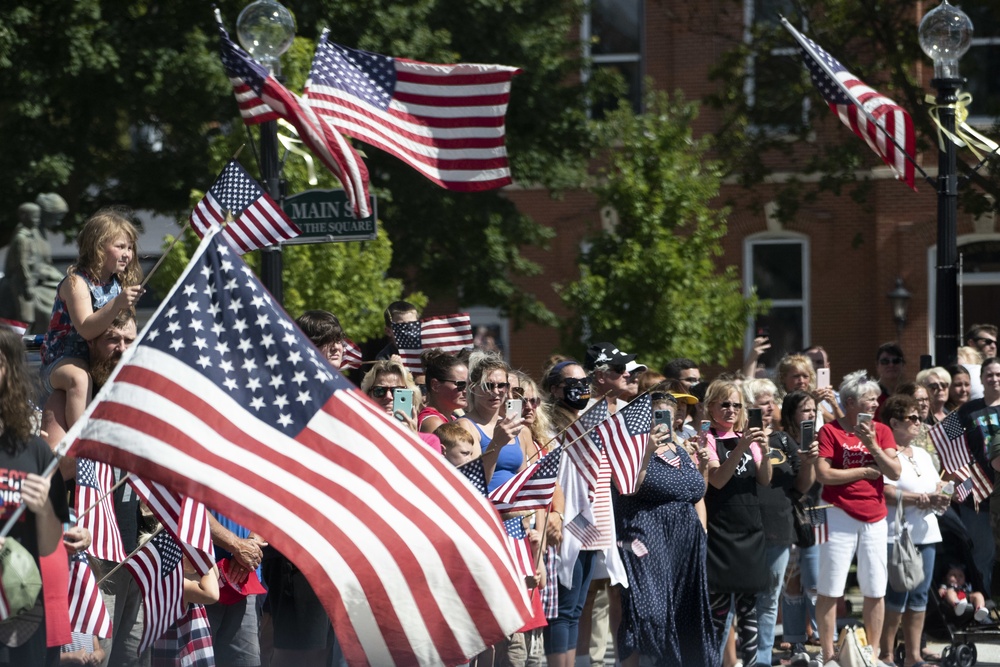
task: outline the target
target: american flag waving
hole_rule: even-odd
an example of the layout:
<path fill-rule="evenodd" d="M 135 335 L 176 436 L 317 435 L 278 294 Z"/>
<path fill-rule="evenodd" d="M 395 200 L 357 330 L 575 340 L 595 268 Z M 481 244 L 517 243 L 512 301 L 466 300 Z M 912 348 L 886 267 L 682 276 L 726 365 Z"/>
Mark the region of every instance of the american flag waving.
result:
<path fill-rule="evenodd" d="M 215 182 L 194 209 L 190 217 L 191 226 L 201 238 L 212 227 L 220 225 L 225 221 L 227 213 L 233 217 L 221 233 L 239 253 L 243 253 L 277 244 L 301 235 L 301 231 L 273 200 L 236 160 L 230 160 L 224 168 Z"/>
<path fill-rule="evenodd" d="M 455 353 L 473 345 L 473 337 L 469 313 L 460 313 L 451 315 L 426 317 L 418 322 L 391 323 L 398 349 L 405 368 L 412 373 L 422 372 L 421 356 L 424 350 L 439 349 L 449 353 Z"/>
<path fill-rule="evenodd" d="M 650 395 L 646 393 L 641 395 L 600 424 L 596 429 L 602 438 L 612 471 L 612 476 L 622 494 L 632 494 L 637 490 L 639 473 L 644 454 L 650 435 L 652 416 Z"/>
<path fill-rule="evenodd" d="M 341 364 L 341 369 L 360 369 L 363 361 L 362 354 L 360 347 L 350 339 L 345 337 L 343 340 L 343 356 Z"/>
<path fill-rule="evenodd" d="M 499 513 L 525 512 L 544 509 L 551 503 L 561 460 L 562 446 L 558 446 L 539 460 L 528 466 L 489 494 L 490 499 Z"/>
<path fill-rule="evenodd" d="M 218 237 L 206 235 L 190 264 L 69 436 L 75 455 L 98 455 L 207 505 L 268 537 L 269 543 L 296 562 L 328 612 L 349 663 L 378 665 L 460 663 L 522 627 L 531 610 L 506 546 L 503 527 L 487 500 L 473 491 L 438 453 L 432 452 L 332 368 L 261 285 L 250 269 Z"/>
<path fill-rule="evenodd" d="M 957 412 L 952 412 L 929 430 L 929 436 L 935 446 L 943 468 L 949 472 L 954 473 L 967 465 L 972 457 L 967 447 L 965 431 Z"/>
<path fill-rule="evenodd" d="M 440 65 L 390 57 L 346 47 L 328 41 L 328 31 L 324 31 L 318 43 L 304 94 L 309 103 L 330 127 L 394 155 L 440 186 L 453 190 L 478 191 L 499 188 L 512 182 L 505 144 L 505 116 L 509 100 L 512 77 L 521 70 L 501 65 L 465 64 Z"/>
<path fill-rule="evenodd" d="M 96 635 L 102 638 L 111 638 L 112 621 L 85 553 L 79 552 L 70 557 L 69 588 L 69 604 L 70 624 L 73 631 L 89 635 Z"/>
<path fill-rule="evenodd" d="M 592 502 L 595 497 L 601 461 L 604 446 L 600 434 L 594 429 L 609 416 L 608 402 L 605 398 L 585 410 L 575 422 L 567 428 L 564 437 L 566 455 L 587 484 L 589 498 Z"/>
<path fill-rule="evenodd" d="M 92 537 L 92 543 L 88 551 L 95 558 L 117 562 L 123 562 L 127 555 L 124 548 L 113 504 L 113 494 L 109 492 L 115 483 L 115 473 L 113 467 L 104 462 L 77 457 L 76 494 L 74 512 L 79 518 L 79 525 L 89 531 Z"/>
<path fill-rule="evenodd" d="M 168 533 L 161 531 L 148 540 L 124 565 L 136 580 L 142 596 L 144 611 L 144 619 L 139 654 L 143 653 L 175 623 L 184 613 L 182 552 L 180 546 Z"/>
<path fill-rule="evenodd" d="M 221 18 L 217 10 L 216 15 L 219 22 L 221 59 L 225 70 L 233 86 L 244 122 L 248 125 L 279 119 L 287 120 L 297 131 L 301 140 L 327 167 L 341 182 L 358 218 L 371 217 L 368 189 L 369 177 L 367 167 L 349 142 L 327 124 L 322 122 L 308 103 L 289 91 L 265 68 L 256 62 L 242 49 L 232 42 L 221 23 Z"/>
<path fill-rule="evenodd" d="M 781 18 L 783 25 L 799 43 L 805 63 L 813 82 L 828 104 L 833 113 L 859 137 L 910 187 L 915 190 L 915 175 L 913 163 L 909 158 L 916 154 L 914 125 L 908 112 L 893 101 L 869 87 L 817 44 L 797 31 L 786 19 Z"/>

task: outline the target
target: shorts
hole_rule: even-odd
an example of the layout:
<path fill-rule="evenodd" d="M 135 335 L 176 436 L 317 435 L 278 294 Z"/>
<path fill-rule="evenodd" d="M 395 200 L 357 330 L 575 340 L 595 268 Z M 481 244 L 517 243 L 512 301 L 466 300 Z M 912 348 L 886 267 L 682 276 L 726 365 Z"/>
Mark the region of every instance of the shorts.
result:
<path fill-rule="evenodd" d="M 828 541 L 819 545 L 819 577 L 816 589 L 821 596 L 836 598 L 843 596 L 852 559 L 856 552 L 858 559 L 857 576 L 862 595 L 869 598 L 884 598 L 888 581 L 887 568 L 887 522 L 885 518 L 871 523 L 855 519 L 839 508 L 827 509 Z"/>
<path fill-rule="evenodd" d="M 322 604 L 300 570 L 284 557 L 265 560 L 263 573 L 268 589 L 268 604 L 272 619 L 274 648 L 289 650 L 320 650 L 332 646 L 334 639 L 331 622 Z"/>
<path fill-rule="evenodd" d="M 50 351 L 58 356 L 42 368 L 41 377 L 45 391 L 50 394 L 54 391 L 50 382 L 50 375 L 63 360 L 70 359 L 77 359 L 89 364 L 89 348 L 87 342 L 74 330 L 65 335 Z"/>

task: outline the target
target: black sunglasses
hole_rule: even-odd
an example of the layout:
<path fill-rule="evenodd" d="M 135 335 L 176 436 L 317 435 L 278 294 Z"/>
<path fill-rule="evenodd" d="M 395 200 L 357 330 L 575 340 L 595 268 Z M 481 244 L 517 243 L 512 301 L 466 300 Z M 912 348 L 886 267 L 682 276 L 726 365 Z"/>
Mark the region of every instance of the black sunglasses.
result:
<path fill-rule="evenodd" d="M 510 382 L 485 382 L 481 385 L 483 389 L 490 392 L 494 391 L 498 389 L 503 390 L 507 390 L 510 386 Z"/>
<path fill-rule="evenodd" d="M 735 403 L 727 401 L 719 403 L 719 406 L 723 409 L 729 409 L 740 410 L 744 407 L 742 403 Z"/>
<path fill-rule="evenodd" d="M 977 343 L 982 343 L 986 345 L 996 345 L 998 340 L 982 337 L 978 337 L 974 339 Z"/>
<path fill-rule="evenodd" d="M 919 415 L 909 415 L 902 418 L 914 424 L 920 423 L 920 419 Z"/>
<path fill-rule="evenodd" d="M 460 391 L 464 391 L 468 385 L 468 381 L 461 381 L 445 380 L 442 382 L 451 383 L 455 385 L 456 390 Z"/>
<path fill-rule="evenodd" d="M 900 357 L 884 357 L 879 359 L 878 363 L 881 365 L 899 365 L 903 363 L 903 359 Z"/>
<path fill-rule="evenodd" d="M 406 389 L 406 387 L 373 386 L 370 390 L 370 394 L 372 397 L 380 399 L 385 397 L 389 393 L 393 392 L 400 389 Z"/>
<path fill-rule="evenodd" d="M 562 381 L 561 386 L 569 388 L 577 386 L 583 387 L 589 385 L 589 380 L 586 378 L 566 378 Z"/>
<path fill-rule="evenodd" d="M 677 403 L 677 399 L 673 395 L 669 393 L 657 392 L 651 392 L 650 397 L 651 401 L 654 402 L 671 401 L 669 402 Z"/>

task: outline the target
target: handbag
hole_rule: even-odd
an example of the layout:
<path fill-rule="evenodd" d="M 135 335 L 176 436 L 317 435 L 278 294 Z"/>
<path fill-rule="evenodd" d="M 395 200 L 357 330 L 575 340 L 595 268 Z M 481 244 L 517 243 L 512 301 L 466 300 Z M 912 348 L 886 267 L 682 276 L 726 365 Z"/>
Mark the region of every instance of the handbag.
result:
<path fill-rule="evenodd" d="M 795 492 L 788 495 L 791 506 L 793 521 L 793 525 L 796 538 L 795 544 L 800 548 L 806 548 L 814 546 L 816 542 L 816 537 L 814 527 L 801 501 L 801 494 Z"/>
<path fill-rule="evenodd" d="M 922 555 L 913 543 L 909 530 L 903 520 L 904 514 L 902 496 L 902 492 L 897 489 L 894 546 L 888 565 L 888 577 L 890 586 L 897 592 L 912 591 L 924 581 L 924 573 Z"/>
<path fill-rule="evenodd" d="M 826 665 L 836 665 L 840 667 L 874 667 L 874 648 L 868 645 L 864 629 L 853 626 L 846 626 L 841 630 L 839 640 L 835 649 L 836 659 Z"/>

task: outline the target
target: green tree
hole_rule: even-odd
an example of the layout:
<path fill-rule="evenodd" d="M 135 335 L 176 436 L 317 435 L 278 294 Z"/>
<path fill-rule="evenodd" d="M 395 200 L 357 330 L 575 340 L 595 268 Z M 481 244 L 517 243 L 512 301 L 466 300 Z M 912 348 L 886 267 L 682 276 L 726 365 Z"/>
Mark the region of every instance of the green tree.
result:
<path fill-rule="evenodd" d="M 718 363 L 726 362 L 741 343 L 747 320 L 760 307 L 756 297 L 744 298 L 734 267 L 717 268 L 715 258 L 722 254 L 720 241 L 726 233 L 726 211 L 709 205 L 718 194 L 723 171 L 719 163 L 708 158 L 709 138 L 694 139 L 691 127 L 698 105 L 654 91 L 646 96 L 645 113 L 637 115 L 624 103 L 599 124 L 603 163 L 600 184 L 593 188 L 601 203 L 615 209 L 618 224 L 592 238 L 580 258 L 581 279 L 559 289 L 564 302 L 575 314 L 570 323 L 575 339 L 612 340 L 656 367 L 675 357 L 682 356 Z"/>

